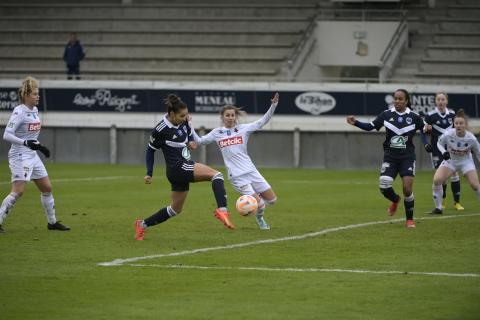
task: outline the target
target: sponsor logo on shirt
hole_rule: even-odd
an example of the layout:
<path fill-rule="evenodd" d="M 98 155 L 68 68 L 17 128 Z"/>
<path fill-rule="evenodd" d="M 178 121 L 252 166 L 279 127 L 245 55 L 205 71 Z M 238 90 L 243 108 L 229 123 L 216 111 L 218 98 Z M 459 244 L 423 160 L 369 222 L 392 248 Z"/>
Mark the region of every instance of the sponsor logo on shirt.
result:
<path fill-rule="evenodd" d="M 219 141 L 219 143 L 218 143 L 220 148 L 226 147 L 234 145 L 243 144 L 243 140 L 242 136 L 235 136 L 237 137 L 226 138 Z"/>
<path fill-rule="evenodd" d="M 37 123 L 29 123 L 28 126 L 28 131 L 39 131 L 41 128 L 41 123 L 39 122 L 35 122 Z"/>

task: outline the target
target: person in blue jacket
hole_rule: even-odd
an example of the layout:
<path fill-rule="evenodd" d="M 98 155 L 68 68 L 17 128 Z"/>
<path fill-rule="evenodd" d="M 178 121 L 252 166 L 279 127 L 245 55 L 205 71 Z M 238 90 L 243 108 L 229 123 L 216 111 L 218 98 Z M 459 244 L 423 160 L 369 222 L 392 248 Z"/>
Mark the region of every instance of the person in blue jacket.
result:
<path fill-rule="evenodd" d="M 76 33 L 71 32 L 69 36 L 69 40 L 65 48 L 63 56 L 63 60 L 65 61 L 67 69 L 67 79 L 71 81 L 75 75 L 75 79 L 80 80 L 80 62 L 85 56 L 85 51 L 83 47 L 77 37 Z"/>

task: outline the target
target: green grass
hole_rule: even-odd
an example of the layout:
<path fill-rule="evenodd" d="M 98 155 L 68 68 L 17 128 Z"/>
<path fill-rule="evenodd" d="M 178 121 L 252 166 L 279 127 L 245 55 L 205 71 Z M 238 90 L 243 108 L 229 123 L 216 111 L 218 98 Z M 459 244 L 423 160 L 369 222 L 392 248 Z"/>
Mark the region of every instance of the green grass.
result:
<path fill-rule="evenodd" d="M 386 208 L 388 204 L 378 192 L 378 172 L 274 169 L 261 170 L 278 195 L 278 204 L 267 209 L 266 217 L 273 230 L 259 231 L 252 217 L 244 218 L 232 212 L 232 220 L 237 228 L 233 231 L 226 230 L 212 215 L 214 200 L 209 183 L 193 184 L 183 212 L 166 223 L 147 230 L 145 242 L 133 240 L 133 220 L 139 217 L 146 217 L 168 203 L 170 190 L 161 168 L 157 168 L 152 186 L 143 184 L 144 167 L 139 166 L 79 165 L 47 164 L 54 188 L 58 218 L 73 229 L 67 233 L 47 231 L 45 217 L 34 184 L 29 184 L 26 192 L 4 224 L 7 233 L 0 235 L 0 319 L 323 319 L 478 319 L 480 312 L 480 277 L 458 277 L 434 275 L 416 275 L 409 272 L 480 273 L 480 217 L 472 214 L 480 213 L 478 201 L 466 182 L 462 179 L 462 203 L 470 216 L 447 219 L 418 219 L 416 229 L 406 229 L 402 222 L 380 224 L 327 233 L 311 238 L 136 261 L 144 267 L 128 265 L 104 267 L 97 264 L 120 258 L 140 257 L 299 235 L 331 228 L 374 221 L 387 221 Z M 427 217 L 433 206 L 431 198 L 432 172 L 419 172 L 415 181 L 415 218 Z M 267 271 L 240 269 L 249 267 L 313 269 L 336 269 L 407 272 L 403 274 L 375 274 L 371 273 Z M 2 199 L 9 191 L 9 171 L 6 163 L 2 163 L 0 193 Z M 449 189 L 449 207 L 443 216 L 460 216 L 452 207 L 451 193 Z M 169 268 L 168 265 L 211 267 L 206 269 Z M 231 205 L 238 195 L 227 185 Z M 401 205 L 395 219 L 404 217 Z M 97 177 L 113 177 L 109 179 L 90 180 Z M 401 191 L 398 178 L 394 188 Z"/>

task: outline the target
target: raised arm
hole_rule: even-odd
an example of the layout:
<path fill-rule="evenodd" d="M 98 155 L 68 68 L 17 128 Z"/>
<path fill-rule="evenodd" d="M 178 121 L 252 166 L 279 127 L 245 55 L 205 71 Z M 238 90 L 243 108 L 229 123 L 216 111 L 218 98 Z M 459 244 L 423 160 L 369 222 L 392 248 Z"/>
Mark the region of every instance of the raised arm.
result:
<path fill-rule="evenodd" d="M 258 120 L 249 124 L 250 128 L 251 126 L 251 131 L 253 131 L 261 129 L 264 125 L 268 123 L 272 117 L 278 104 L 279 100 L 279 94 L 277 91 L 274 96 L 271 100 L 271 105 L 270 107 L 264 115 Z"/>

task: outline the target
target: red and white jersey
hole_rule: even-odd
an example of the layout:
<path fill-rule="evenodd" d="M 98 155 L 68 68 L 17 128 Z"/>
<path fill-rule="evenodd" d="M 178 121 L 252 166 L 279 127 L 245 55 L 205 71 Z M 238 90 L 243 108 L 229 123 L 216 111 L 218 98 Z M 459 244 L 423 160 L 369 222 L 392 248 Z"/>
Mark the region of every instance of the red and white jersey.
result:
<path fill-rule="evenodd" d="M 449 152 L 451 157 L 452 161 L 460 161 L 464 159 L 472 159 L 472 152 L 476 155 L 479 160 L 480 158 L 480 146 L 478 141 L 472 132 L 466 131 L 464 138 L 457 136 L 455 128 L 450 128 L 445 131 L 440 137 L 438 141 L 437 146 L 439 150 L 442 154 L 447 151 Z"/>
<path fill-rule="evenodd" d="M 4 137 L 8 135 L 16 137 L 17 139 L 13 138 L 16 143 L 14 143 L 11 139 L 7 139 L 12 143 L 9 153 L 9 157 L 15 154 L 19 154 L 35 156 L 36 152 L 23 145 L 23 140 L 38 140 L 41 127 L 41 122 L 39 117 L 38 110 L 36 106 L 31 109 L 23 104 L 16 107 L 15 107 L 6 126 Z"/>
<path fill-rule="evenodd" d="M 258 120 L 254 122 L 246 124 L 239 124 L 232 128 L 220 127 L 214 129 L 206 135 L 200 138 L 193 129 L 193 135 L 196 143 L 201 144 L 208 144 L 214 142 L 216 142 L 222 154 L 226 168 L 227 168 L 229 179 L 257 170 L 250 157 L 247 150 L 247 145 L 250 134 L 262 128 L 272 117 L 277 104 L 272 104 L 267 112 Z"/>

